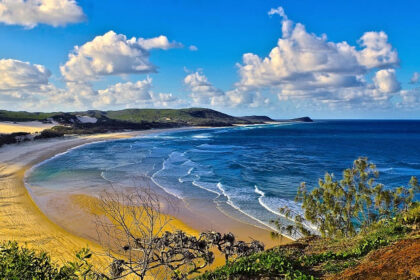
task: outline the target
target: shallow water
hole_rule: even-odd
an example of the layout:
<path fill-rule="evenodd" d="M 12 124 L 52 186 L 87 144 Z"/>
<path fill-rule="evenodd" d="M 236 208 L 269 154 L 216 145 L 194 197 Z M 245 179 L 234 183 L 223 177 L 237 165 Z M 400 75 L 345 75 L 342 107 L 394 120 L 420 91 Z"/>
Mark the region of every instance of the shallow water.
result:
<path fill-rule="evenodd" d="M 380 181 L 390 187 L 406 185 L 412 175 L 420 177 L 420 121 L 319 121 L 312 123 L 302 123 L 180 131 L 142 137 L 90 144 L 75 149 L 51 159 L 36 167 L 27 177 L 27 183 L 37 192 L 47 189 L 67 191 L 85 191 L 94 192 L 105 187 L 112 183 L 122 186 L 132 186 L 139 182 L 149 182 L 151 188 L 161 188 L 168 193 L 186 201 L 190 200 L 205 199 L 229 215 L 252 223 L 270 225 L 269 220 L 279 217 L 278 208 L 286 205 L 299 211 L 299 206 L 293 201 L 297 188 L 302 181 L 306 181 L 309 187 L 316 185 L 318 178 L 323 176 L 325 172 L 332 172 L 339 178 L 342 170 L 351 166 L 353 160 L 360 156 L 366 156 L 377 165 L 380 172 Z"/>

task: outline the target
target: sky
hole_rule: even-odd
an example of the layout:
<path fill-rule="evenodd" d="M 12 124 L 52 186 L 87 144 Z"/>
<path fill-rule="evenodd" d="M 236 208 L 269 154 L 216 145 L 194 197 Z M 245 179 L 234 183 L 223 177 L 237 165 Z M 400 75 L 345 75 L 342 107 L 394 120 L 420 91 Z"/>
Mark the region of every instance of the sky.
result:
<path fill-rule="evenodd" d="M 390 1 L 378 0 L 328 1 L 290 0 L 238 1 L 162 0 L 0 0 L 0 109 L 12 110 L 45 111 L 113 110 L 129 108 L 170 108 L 205 107 L 236 115 L 266 115 L 276 118 L 307 116 L 315 118 L 420 118 L 420 20 L 418 16 L 420 2 L 414 0 Z"/>

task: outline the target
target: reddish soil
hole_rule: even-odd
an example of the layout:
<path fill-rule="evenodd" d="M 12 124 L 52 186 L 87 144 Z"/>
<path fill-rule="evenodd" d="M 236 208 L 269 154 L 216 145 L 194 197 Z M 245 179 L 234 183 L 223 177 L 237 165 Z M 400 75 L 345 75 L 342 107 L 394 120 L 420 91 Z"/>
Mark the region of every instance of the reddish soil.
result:
<path fill-rule="evenodd" d="M 368 255 L 360 264 L 352 268 L 346 270 L 340 274 L 333 277 L 333 279 L 348 280 L 380 280 L 384 279 L 391 280 L 420 279 L 420 238 L 413 239 L 408 239 L 400 241 L 379 250 L 377 250 Z"/>

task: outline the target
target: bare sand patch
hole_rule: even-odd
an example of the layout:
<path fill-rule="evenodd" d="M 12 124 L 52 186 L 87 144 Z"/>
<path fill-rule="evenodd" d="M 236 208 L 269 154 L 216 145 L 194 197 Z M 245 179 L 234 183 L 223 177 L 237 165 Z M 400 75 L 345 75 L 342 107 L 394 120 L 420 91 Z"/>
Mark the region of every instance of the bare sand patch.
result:
<path fill-rule="evenodd" d="M 57 124 L 49 123 L 44 123 L 37 121 L 32 121 L 30 122 L 0 122 L 0 134 L 8 134 L 12 133 L 21 132 L 33 133 L 40 132 L 45 129 L 49 129 Z"/>

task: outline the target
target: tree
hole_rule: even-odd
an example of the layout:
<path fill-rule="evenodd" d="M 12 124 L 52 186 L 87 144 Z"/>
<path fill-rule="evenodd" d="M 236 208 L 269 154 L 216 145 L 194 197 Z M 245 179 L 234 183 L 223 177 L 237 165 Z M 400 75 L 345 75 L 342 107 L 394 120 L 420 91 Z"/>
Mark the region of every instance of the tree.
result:
<path fill-rule="evenodd" d="M 120 191 L 113 186 L 110 191 L 105 191 L 100 200 L 99 207 L 101 215 L 97 215 L 98 234 L 100 241 L 107 250 L 106 255 L 113 259 L 110 269 L 110 279 L 119 279 L 131 274 L 143 279 L 148 275 L 166 279 L 162 275 L 168 274 L 167 269 L 172 267 L 179 269 L 182 264 L 188 265 L 197 260 L 201 256 L 206 260 L 212 260 L 203 251 L 201 255 L 192 255 L 187 253 L 191 244 L 180 235 L 170 235 L 168 231 L 170 229 L 171 217 L 161 213 L 162 203 L 157 195 L 148 189 L 135 188 L 130 190 Z"/>
<path fill-rule="evenodd" d="M 419 192 L 419 185 L 416 177 L 412 177 L 408 188 L 403 186 L 393 189 L 388 189 L 382 184 L 375 182 L 379 175 L 375 165 L 368 161 L 367 157 L 359 157 L 353 164 L 352 168 L 345 169 L 341 180 L 335 180 L 334 174 L 326 173 L 323 179 L 319 179 L 318 186 L 308 191 L 305 183 L 302 183 L 298 190 L 295 201 L 302 204 L 303 216 L 293 212 L 287 207 L 280 208 L 280 212 L 284 214 L 288 218 L 292 217 L 295 221 L 295 225 L 285 225 L 279 221 L 272 221 L 280 231 L 303 235 L 307 235 L 312 233 L 303 225 L 305 220 L 315 225 L 323 236 L 338 237 L 345 237 L 352 236 L 365 229 L 371 224 L 380 220 L 393 217 L 398 213 L 402 211 L 406 211 L 412 206 L 415 192 Z"/>
<path fill-rule="evenodd" d="M 226 264 L 228 264 L 231 258 L 236 258 L 248 256 L 252 254 L 264 251 L 264 244 L 256 240 L 249 243 L 242 241 L 236 241 L 235 237 L 232 233 L 222 234 L 214 231 L 202 233 L 201 235 L 211 246 L 215 246 L 218 250 L 218 251 L 224 255 Z"/>
<path fill-rule="evenodd" d="M 212 249 L 217 248 L 225 257 L 226 263 L 232 257 L 246 256 L 255 252 L 264 251 L 264 245 L 257 241 L 246 243 L 242 241 L 235 241 L 234 235 L 230 233 L 224 235 L 214 232 L 201 233 L 198 237 L 189 235 L 184 232 L 171 227 L 171 217 L 161 213 L 162 202 L 160 197 L 148 189 L 136 188 L 129 191 L 119 191 L 112 187 L 110 191 L 105 192 L 100 201 L 99 206 L 102 215 L 98 215 L 97 219 L 99 240 L 107 249 L 106 255 L 112 259 L 109 274 L 109 279 L 120 279 L 132 274 L 143 280 L 147 276 L 152 276 L 159 279 L 185 279 L 213 263 L 215 257 Z"/>

